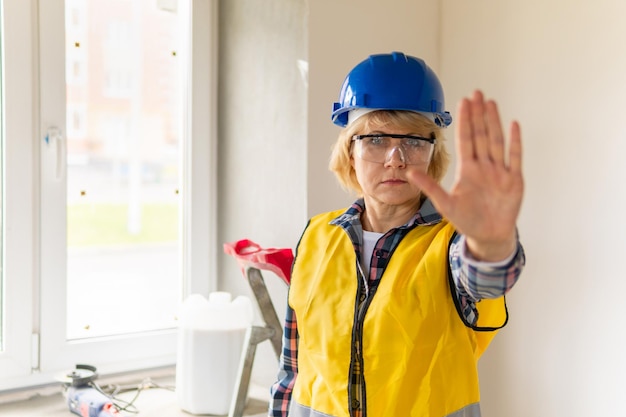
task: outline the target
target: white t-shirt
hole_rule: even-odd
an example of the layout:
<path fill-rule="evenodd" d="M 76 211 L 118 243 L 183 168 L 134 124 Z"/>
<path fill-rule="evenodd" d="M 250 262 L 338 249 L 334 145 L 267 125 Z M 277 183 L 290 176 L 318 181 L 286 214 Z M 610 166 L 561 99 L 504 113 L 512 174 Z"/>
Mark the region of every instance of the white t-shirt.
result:
<path fill-rule="evenodd" d="M 362 260 L 362 265 L 364 274 L 368 277 L 371 263 L 372 254 L 377 242 L 385 233 L 380 233 L 367 231 L 363 230 L 363 237 Z"/>

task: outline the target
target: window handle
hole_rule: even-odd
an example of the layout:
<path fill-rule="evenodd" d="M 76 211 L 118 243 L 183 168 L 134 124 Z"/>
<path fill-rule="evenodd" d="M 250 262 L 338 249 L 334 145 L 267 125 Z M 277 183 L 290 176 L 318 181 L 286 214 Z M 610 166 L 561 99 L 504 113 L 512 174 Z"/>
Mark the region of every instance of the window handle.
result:
<path fill-rule="evenodd" d="M 65 139 L 60 128 L 53 126 L 47 129 L 46 135 L 44 139 L 46 143 L 49 147 L 54 147 L 56 155 L 55 161 L 56 165 L 55 170 L 55 179 L 60 180 L 65 176 L 66 160 L 66 148 Z"/>

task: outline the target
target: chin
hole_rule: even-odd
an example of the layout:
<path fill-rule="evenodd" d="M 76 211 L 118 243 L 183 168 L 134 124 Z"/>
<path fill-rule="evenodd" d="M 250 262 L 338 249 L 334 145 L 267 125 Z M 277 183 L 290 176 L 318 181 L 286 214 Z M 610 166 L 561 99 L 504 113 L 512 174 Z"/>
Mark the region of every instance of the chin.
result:
<path fill-rule="evenodd" d="M 416 195 L 408 196 L 397 196 L 383 195 L 378 197 L 379 201 L 385 204 L 393 206 L 398 206 L 415 205 L 419 207 L 420 199 L 419 195 L 415 196 Z"/>

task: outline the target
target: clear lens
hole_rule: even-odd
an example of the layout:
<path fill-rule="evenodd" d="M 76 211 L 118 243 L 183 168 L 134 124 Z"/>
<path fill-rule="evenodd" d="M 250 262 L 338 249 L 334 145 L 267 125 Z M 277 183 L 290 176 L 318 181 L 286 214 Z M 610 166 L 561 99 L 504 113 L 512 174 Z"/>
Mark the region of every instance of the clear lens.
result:
<path fill-rule="evenodd" d="M 414 136 L 401 137 L 399 138 L 380 135 L 381 136 L 355 136 L 355 150 L 358 157 L 369 162 L 381 163 L 385 163 L 391 158 L 399 158 L 403 163 L 416 165 L 428 163 L 432 156 L 434 149 L 434 144 L 427 139 Z"/>

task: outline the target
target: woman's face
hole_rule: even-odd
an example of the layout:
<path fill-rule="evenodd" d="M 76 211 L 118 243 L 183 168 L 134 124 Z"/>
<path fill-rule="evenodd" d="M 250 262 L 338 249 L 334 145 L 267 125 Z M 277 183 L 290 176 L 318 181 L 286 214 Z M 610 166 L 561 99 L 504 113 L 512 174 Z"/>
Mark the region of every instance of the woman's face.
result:
<path fill-rule="evenodd" d="M 362 189 L 364 198 L 367 206 L 374 204 L 380 204 L 388 206 L 404 206 L 419 207 L 421 190 L 412 179 L 411 173 L 418 171 L 424 173 L 428 170 L 429 162 L 415 162 L 415 158 L 409 158 L 405 149 L 401 145 L 402 139 L 395 139 L 387 138 L 389 145 L 384 158 L 379 158 L 380 162 L 372 162 L 372 158 L 363 159 L 358 151 L 357 147 L 364 146 L 364 143 L 358 144 L 354 140 L 352 152 L 351 163 L 355 171 L 357 179 Z M 388 125 L 384 126 L 378 126 L 371 123 L 367 130 L 360 134 L 390 134 L 413 135 L 423 137 L 430 137 L 431 132 L 423 131 L 414 131 Z"/>

